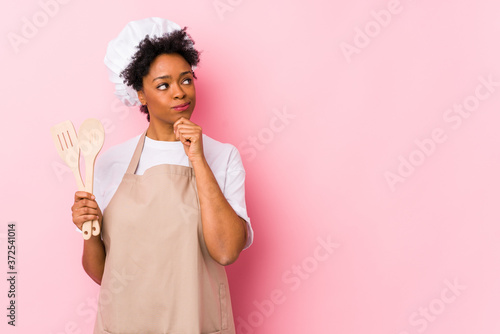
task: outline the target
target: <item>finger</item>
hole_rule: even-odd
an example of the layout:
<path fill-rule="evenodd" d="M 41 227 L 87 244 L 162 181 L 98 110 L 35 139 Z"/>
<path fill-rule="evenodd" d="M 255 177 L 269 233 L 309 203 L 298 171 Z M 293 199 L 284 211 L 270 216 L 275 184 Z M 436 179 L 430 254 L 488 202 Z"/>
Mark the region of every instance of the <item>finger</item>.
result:
<path fill-rule="evenodd" d="M 176 128 L 177 130 L 182 129 L 196 129 L 200 131 L 201 131 L 201 127 L 189 121 L 188 121 L 189 123 L 184 122 L 177 124 Z"/>
<path fill-rule="evenodd" d="M 90 219 L 90 217 L 93 221 L 94 219 L 98 219 L 102 216 L 99 210 L 86 207 L 85 208 L 81 208 L 77 210 L 73 211 L 72 216 L 73 214 L 73 220 L 86 219 Z M 83 218 L 80 217 L 85 217 Z"/>
<path fill-rule="evenodd" d="M 174 132 L 175 133 L 177 133 L 177 131 L 179 124 L 182 124 L 186 119 L 183 117 L 179 118 L 176 122 L 175 121 L 173 126 Z"/>
<path fill-rule="evenodd" d="M 191 141 L 185 136 L 181 133 L 179 135 L 179 139 L 184 145 L 188 145 L 188 147 L 191 143 Z"/>
<path fill-rule="evenodd" d="M 83 191 L 78 191 L 76 192 L 75 193 L 75 202 L 79 201 L 83 199 L 95 199 L 95 196 L 93 194 Z"/>
<path fill-rule="evenodd" d="M 184 135 L 185 137 L 189 134 L 191 136 L 199 134 L 199 130 L 193 127 L 179 126 L 177 130 L 177 133 L 180 135 Z"/>
<path fill-rule="evenodd" d="M 184 118 L 186 117 L 182 117 L 176 121 L 173 126 L 174 132 L 175 133 L 179 132 L 178 131 L 179 126 L 197 126 L 197 125 L 188 119 Z"/>
<path fill-rule="evenodd" d="M 196 131 L 188 131 L 182 132 L 181 133 L 181 135 L 188 141 L 195 144 L 200 143 L 200 144 L 202 143 L 202 139 L 200 133 Z"/>
<path fill-rule="evenodd" d="M 96 209 L 98 208 L 98 205 L 95 199 L 82 199 L 82 200 L 78 202 L 82 206 L 88 207 Z"/>
<path fill-rule="evenodd" d="M 74 213 L 73 216 L 73 222 L 81 231 L 82 227 L 83 223 L 84 223 L 88 221 L 98 220 L 100 222 L 102 218 L 99 214 L 93 214 L 87 213 L 89 214 L 83 214 L 79 215 L 76 213 Z"/>
<path fill-rule="evenodd" d="M 177 131 L 179 133 L 189 133 L 196 134 L 200 135 L 202 132 L 200 127 L 196 125 L 180 124 L 179 126 L 178 124 Z"/>
<path fill-rule="evenodd" d="M 183 126 L 178 128 L 178 132 L 185 135 L 186 134 L 195 135 L 199 136 L 201 133 L 201 132 L 198 128 L 192 127 L 185 127 Z"/>
<path fill-rule="evenodd" d="M 96 208 L 89 207 L 85 206 L 87 207 L 76 208 L 78 209 L 74 210 L 74 214 L 77 216 L 88 214 L 98 215 L 99 214 L 99 210 Z"/>
<path fill-rule="evenodd" d="M 84 216 L 80 216 L 74 220 L 76 226 L 80 228 L 80 230 L 82 226 L 85 222 L 89 221 L 98 220 L 100 219 L 95 217 L 97 216 L 91 215 L 82 215 Z"/>
<path fill-rule="evenodd" d="M 78 210 L 82 208 L 87 207 L 95 209 L 98 209 L 98 205 L 96 201 L 95 200 L 83 199 L 79 201 L 74 203 L 74 204 L 72 207 L 72 211 Z"/>
<path fill-rule="evenodd" d="M 180 117 L 175 123 L 174 121 L 174 128 L 176 127 L 180 124 L 194 124 L 193 122 L 188 119 L 184 117 Z"/>

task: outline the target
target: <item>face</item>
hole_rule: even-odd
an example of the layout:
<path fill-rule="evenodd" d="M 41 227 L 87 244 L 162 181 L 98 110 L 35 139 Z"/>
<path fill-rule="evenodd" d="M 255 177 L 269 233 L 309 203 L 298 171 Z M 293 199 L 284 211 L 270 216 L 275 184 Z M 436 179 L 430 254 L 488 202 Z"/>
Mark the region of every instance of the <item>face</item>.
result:
<path fill-rule="evenodd" d="M 143 89 L 137 93 L 142 104 L 147 103 L 150 116 L 150 123 L 159 122 L 171 124 L 175 123 L 180 117 L 190 118 L 195 107 L 196 101 L 196 96 L 193 73 L 189 64 L 183 57 L 175 53 L 173 54 L 163 54 L 158 56 L 152 63 L 148 74 L 143 79 Z M 190 104 L 185 108 L 175 108 L 175 107 Z"/>

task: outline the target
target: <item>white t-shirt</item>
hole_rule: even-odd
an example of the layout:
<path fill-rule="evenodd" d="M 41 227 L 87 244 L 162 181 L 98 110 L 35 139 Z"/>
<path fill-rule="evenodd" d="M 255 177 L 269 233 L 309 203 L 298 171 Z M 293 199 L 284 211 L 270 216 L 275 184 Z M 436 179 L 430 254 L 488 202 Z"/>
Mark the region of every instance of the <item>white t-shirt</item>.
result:
<path fill-rule="evenodd" d="M 247 222 L 248 230 L 248 238 L 244 249 L 248 248 L 253 242 L 253 231 L 247 213 L 245 199 L 245 171 L 238 150 L 232 145 L 219 142 L 203 134 L 203 146 L 205 157 L 225 197 L 238 216 L 242 218 Z M 112 147 L 104 153 L 97 157 L 94 174 L 94 196 L 103 213 L 115 193 L 129 165 L 141 134 L 125 142 Z M 189 166 L 188 158 L 180 141 L 171 142 L 167 141 L 156 141 L 146 136 L 143 150 L 140 159 L 136 174 L 143 175 L 144 171 L 159 164 L 171 164 Z"/>

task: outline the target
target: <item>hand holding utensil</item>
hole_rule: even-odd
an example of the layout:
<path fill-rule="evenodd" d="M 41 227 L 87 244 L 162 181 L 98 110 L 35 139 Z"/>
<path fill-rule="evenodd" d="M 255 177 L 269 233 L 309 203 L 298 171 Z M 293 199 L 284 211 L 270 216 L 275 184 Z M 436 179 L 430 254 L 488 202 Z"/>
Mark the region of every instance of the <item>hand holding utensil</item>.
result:
<path fill-rule="evenodd" d="M 89 118 L 84 121 L 80 127 L 78 133 L 78 144 L 79 146 L 85 161 L 85 191 L 93 194 L 93 180 L 95 160 L 104 143 L 104 129 L 102 123 L 96 119 Z M 99 235 L 100 229 L 98 221 L 94 220 L 92 223 L 92 235 Z M 90 221 L 83 224 L 90 224 Z"/>
<path fill-rule="evenodd" d="M 93 193 L 93 175 L 96 156 L 102 148 L 104 141 L 104 129 L 101 122 L 96 119 L 87 119 L 82 124 L 79 130 L 78 138 L 75 129 L 71 121 L 65 121 L 54 126 L 50 129 L 57 152 L 72 171 L 76 180 L 78 190 Z M 85 222 L 82 227 L 83 237 L 87 241 L 93 235 L 99 235 L 100 229 L 98 221 L 94 220 L 93 222 Z M 80 149 L 85 159 L 86 166 L 85 171 L 86 171 L 85 184 L 83 183 L 80 172 L 80 163 L 79 165 Z"/>

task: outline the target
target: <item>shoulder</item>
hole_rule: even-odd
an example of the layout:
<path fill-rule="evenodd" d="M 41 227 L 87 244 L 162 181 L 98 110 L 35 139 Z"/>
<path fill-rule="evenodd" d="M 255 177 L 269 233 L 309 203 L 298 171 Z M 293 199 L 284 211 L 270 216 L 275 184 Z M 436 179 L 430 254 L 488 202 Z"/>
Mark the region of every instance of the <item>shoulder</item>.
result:
<path fill-rule="evenodd" d="M 99 155 L 96 161 L 96 172 L 100 172 L 101 176 L 107 172 L 113 171 L 115 165 L 120 165 L 127 164 L 130 160 L 133 154 L 136 146 L 141 135 L 141 133 L 119 144 L 113 146 L 107 149 L 106 151 Z"/>
<path fill-rule="evenodd" d="M 140 135 L 137 135 L 119 144 L 113 146 L 108 149 L 103 153 L 100 155 L 101 160 L 105 161 L 110 162 L 114 160 L 114 158 L 118 158 L 122 156 L 124 152 L 125 153 L 132 151 L 132 155 L 134 150 L 137 145 Z"/>
<path fill-rule="evenodd" d="M 205 155 L 208 163 L 212 165 L 214 163 L 218 166 L 224 165 L 226 168 L 226 170 L 232 170 L 239 169 L 244 170 L 243 167 L 238 149 L 233 145 L 229 143 L 224 143 L 214 139 L 207 135 L 203 133 L 203 143 Z"/>
<path fill-rule="evenodd" d="M 203 134 L 203 142 L 204 146 L 205 146 L 211 150 L 220 152 L 227 151 L 231 150 L 231 148 L 235 147 L 231 144 L 227 143 L 223 143 L 205 134 Z"/>

